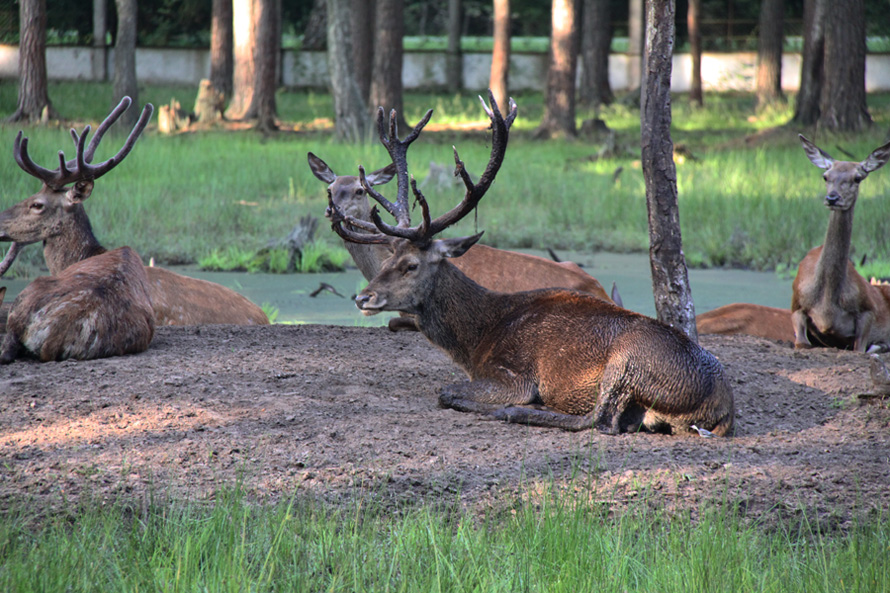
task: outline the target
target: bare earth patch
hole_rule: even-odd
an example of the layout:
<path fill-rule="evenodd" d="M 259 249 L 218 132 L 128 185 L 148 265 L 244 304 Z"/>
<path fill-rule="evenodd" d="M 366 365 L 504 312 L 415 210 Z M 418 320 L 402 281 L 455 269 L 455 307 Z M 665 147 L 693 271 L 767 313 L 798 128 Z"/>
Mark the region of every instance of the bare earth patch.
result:
<path fill-rule="evenodd" d="M 143 500 L 149 493 L 200 500 L 238 482 L 257 500 L 277 500 L 302 491 L 336 504 L 371 495 L 396 504 L 458 501 L 470 509 L 505 508 L 553 484 L 617 506 L 641 501 L 662 508 L 698 508 L 707 501 L 728 501 L 750 517 L 806 511 L 836 527 L 890 505 L 890 408 L 884 399 L 859 397 L 872 391 L 867 355 L 823 349 L 802 352 L 757 338 L 704 336 L 701 343 L 723 361 L 733 386 L 738 410 L 736 436 L 726 439 L 638 434 L 613 437 L 590 431 L 576 433 L 501 423 L 437 407 L 437 389 L 446 383 L 463 379 L 463 373 L 419 334 L 391 333 L 385 329 L 313 326 L 219 327 L 160 327 L 149 351 L 139 355 L 84 362 L 44 363 L 19 361 L 0 370 L 0 510 L 25 499 L 50 507 L 71 503 L 84 495 L 110 500 Z"/>

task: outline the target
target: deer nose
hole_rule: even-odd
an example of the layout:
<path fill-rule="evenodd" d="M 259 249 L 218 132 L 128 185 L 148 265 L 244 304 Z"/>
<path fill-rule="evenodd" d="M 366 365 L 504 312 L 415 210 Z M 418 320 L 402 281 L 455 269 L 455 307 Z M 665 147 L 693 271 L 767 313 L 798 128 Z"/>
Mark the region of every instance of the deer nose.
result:
<path fill-rule="evenodd" d="M 831 193 L 826 196 L 825 201 L 828 206 L 832 206 L 836 205 L 840 198 L 840 196 L 836 193 Z"/>
<path fill-rule="evenodd" d="M 359 309 L 363 309 L 365 304 L 366 304 L 370 301 L 372 297 L 372 293 L 363 292 L 355 296 L 355 301 L 356 305 Z"/>

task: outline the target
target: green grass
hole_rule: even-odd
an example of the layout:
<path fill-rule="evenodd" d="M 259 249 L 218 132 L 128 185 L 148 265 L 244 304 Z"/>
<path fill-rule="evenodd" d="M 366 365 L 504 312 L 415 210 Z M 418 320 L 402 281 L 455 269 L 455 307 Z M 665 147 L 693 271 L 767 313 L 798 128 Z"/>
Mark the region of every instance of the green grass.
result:
<path fill-rule="evenodd" d="M 781 592 L 890 591 L 890 569 L 886 562 L 890 536 L 890 523 L 885 516 L 853 525 L 847 532 L 824 533 L 802 516 L 779 527 L 744 520 L 719 505 L 700 508 L 695 518 L 686 512 L 653 511 L 644 504 L 619 512 L 586 502 L 586 494 L 575 495 L 553 488 L 504 510 L 481 516 L 444 504 L 395 509 L 363 499 L 335 508 L 299 495 L 286 502 L 252 504 L 237 490 L 218 493 L 212 503 L 149 500 L 142 506 L 131 503 L 83 502 L 71 512 L 42 516 L 38 506 L 21 504 L 0 516 L 0 589 L 7 591 L 165 591 L 176 592 L 199 591 L 536 591 Z"/>
<path fill-rule="evenodd" d="M 322 217 L 325 205 L 323 184 L 313 177 L 306 163 L 307 150 L 320 155 L 339 174 L 356 174 L 359 163 L 374 169 L 384 165 L 388 157 L 380 144 L 346 145 L 335 142 L 330 131 L 331 99 L 322 92 L 279 92 L 279 114 L 290 130 L 267 137 L 250 131 L 233 133 L 211 132 L 166 137 L 149 130 L 123 164 L 98 182 L 87 206 L 97 236 L 108 246 L 128 244 L 159 263 L 193 263 L 231 249 L 255 254 L 271 241 L 285 237 L 299 218 L 307 214 Z M 808 162 L 796 139 L 796 129 L 783 130 L 749 146 L 742 139 L 787 121 L 793 104 L 756 116 L 751 95 L 707 95 L 705 109 L 691 108 L 682 95 L 674 98 L 672 137 L 695 157 L 676 165 L 685 253 L 691 265 L 794 269 L 807 250 L 822 242 L 829 214 L 821 199 L 824 188 L 820 172 Z M 581 138 L 571 141 L 538 141 L 530 139 L 543 111 L 541 94 L 523 93 L 516 96 L 520 111 L 502 171 L 474 217 L 448 232 L 453 234 L 484 230 L 486 243 L 505 248 L 523 247 L 588 250 L 645 251 L 648 247 L 644 182 L 639 163 L 639 112 L 620 103 L 595 112 L 579 109 L 579 120 L 599 116 L 616 132 L 620 155 L 597 160 L 602 138 Z M 890 217 L 890 172 L 876 171 L 863 183 L 853 235 L 854 257 L 868 256 L 869 261 L 890 261 L 890 248 L 883 222 Z M 487 132 L 451 130 L 425 132 L 409 152 L 413 175 L 422 181 L 431 161 L 450 166 L 452 145 L 457 146 L 472 175 L 479 175 L 489 156 Z M 475 94 L 445 95 L 410 93 L 405 96 L 407 120 L 415 123 L 429 106 L 435 109 L 432 123 L 454 126 L 485 121 Z M 109 85 L 58 82 L 49 89 L 54 103 L 64 115 L 93 123 L 103 117 L 110 103 Z M 861 159 L 882 142 L 890 123 L 890 95 L 871 95 L 868 100 L 875 123 L 871 131 L 852 137 L 815 136 L 814 140 L 838 158 L 845 158 L 838 146 Z M 32 155 L 39 163 L 54 164 L 58 149 L 72 150 L 66 129 L 28 127 Z M 7 183 L 0 207 L 7 207 L 36 191 L 40 184 L 20 171 L 11 158 L 0 159 L 0 174 Z M 146 87 L 139 101 L 166 102 L 175 97 L 188 107 L 193 100 L 194 88 Z M 462 197 L 459 188 L 425 190 L 435 214 L 453 206 Z M 0 116 L 15 109 L 15 85 L 1 85 Z M 339 243 L 323 222 L 317 236 L 328 251 L 337 251 Z M 97 158 L 108 158 L 121 139 L 108 136 Z M 2 125 L 0 135 L 11 145 L 18 126 Z M 392 197 L 394 186 L 380 188 Z"/>

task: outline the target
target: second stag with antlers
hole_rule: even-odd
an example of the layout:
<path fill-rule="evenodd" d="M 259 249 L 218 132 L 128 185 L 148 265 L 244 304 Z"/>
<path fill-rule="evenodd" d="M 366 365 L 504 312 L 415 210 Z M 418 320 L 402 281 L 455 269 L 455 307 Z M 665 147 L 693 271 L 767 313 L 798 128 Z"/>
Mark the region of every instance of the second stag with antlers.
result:
<path fill-rule="evenodd" d="M 731 388 L 717 359 L 677 330 L 586 293 L 564 289 L 545 289 L 508 294 L 489 291 L 467 277 L 447 260 L 465 253 L 482 235 L 438 240 L 435 236 L 474 210 L 496 177 L 506 152 L 509 128 L 518 113 L 512 100 L 505 118 L 490 95 L 491 108 L 482 103 L 492 123 L 491 160 L 477 183 L 473 183 L 455 149 L 456 171 L 467 189 L 462 202 L 452 210 L 432 220 L 426 200 L 412 179 L 410 185 L 423 217 L 419 226 L 411 227 L 409 216 L 409 181 L 406 151 L 429 119 L 431 111 L 403 141 L 398 138 L 395 113 L 391 114 L 388 136 L 382 109 L 378 113 L 379 135 L 397 168 L 397 200 L 392 204 L 365 181 L 365 190 L 398 221 L 395 226 L 384 222 L 376 208 L 372 212 L 373 224 L 345 215 L 330 201 L 332 227 L 344 239 L 360 243 L 386 245 L 394 252 L 355 302 L 366 315 L 395 310 L 415 315 L 420 331 L 464 369 L 471 381 L 444 386 L 439 397 L 441 406 L 485 414 L 507 421 L 578 430 L 592 427 L 611 434 L 641 430 L 672 433 L 693 433 L 692 424 L 722 436 L 731 433 L 735 408 Z"/>

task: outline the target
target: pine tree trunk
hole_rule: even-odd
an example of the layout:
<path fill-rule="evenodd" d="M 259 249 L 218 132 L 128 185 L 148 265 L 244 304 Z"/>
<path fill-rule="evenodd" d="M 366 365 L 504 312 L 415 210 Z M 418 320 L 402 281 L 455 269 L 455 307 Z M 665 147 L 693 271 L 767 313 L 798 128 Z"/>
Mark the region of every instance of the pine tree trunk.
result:
<path fill-rule="evenodd" d="M 253 98 L 255 77 L 256 23 L 253 17 L 255 0 L 233 0 L 233 45 L 234 49 L 233 74 L 233 86 L 232 97 L 225 115 L 228 119 L 237 121 L 245 119 L 252 104 Z"/>
<path fill-rule="evenodd" d="M 138 107 L 138 87 L 135 55 L 137 31 L 137 7 L 136 0 L 115 0 L 117 15 L 117 27 L 114 56 L 113 101 L 115 105 L 125 96 L 129 96 L 132 100 L 135 107 L 127 110 L 121 115 L 120 124 L 127 129 L 131 129 L 136 123 L 140 114 Z"/>
<path fill-rule="evenodd" d="M 511 49 L 511 37 L 510 0 L 494 0 L 493 5 L 494 10 L 493 21 L 493 45 L 489 87 L 496 101 L 501 109 L 506 105 L 509 97 L 509 68 Z"/>
<path fill-rule="evenodd" d="M 281 0 L 257 0 L 256 27 L 257 35 L 255 59 L 255 88 L 252 107 L 249 114 L 257 119 L 257 129 L 268 132 L 277 129 L 276 117 L 277 111 L 275 94 L 278 87 L 278 66 L 280 51 L 281 27 Z"/>
<path fill-rule="evenodd" d="M 403 110 L 403 85 L 402 81 L 404 22 L 404 0 L 377 0 L 374 47 L 373 72 L 371 84 L 369 105 L 375 116 L 378 107 L 383 107 L 387 116 L 393 108 L 397 113 L 399 126 L 404 129 L 406 127 Z"/>
<path fill-rule="evenodd" d="M 762 0 L 759 23 L 758 55 L 756 81 L 756 91 L 758 110 L 776 103 L 784 103 L 785 99 L 781 86 L 784 13 L 784 0 Z"/>
<path fill-rule="evenodd" d="M 552 13 L 551 37 L 544 116 L 541 124 L 536 132 L 536 137 L 572 137 L 576 135 L 575 108 L 575 82 L 577 66 L 577 49 L 575 38 L 577 31 L 577 23 L 573 0 L 553 0 Z"/>
<path fill-rule="evenodd" d="M 232 96 L 233 58 L 233 7 L 232 0 L 213 0 L 212 5 L 210 68 L 210 81 L 213 88 L 224 95 L 228 99 Z"/>
<path fill-rule="evenodd" d="M 607 105 L 612 103 L 614 99 L 609 79 L 609 60 L 612 38 L 612 32 L 609 0 L 584 0 L 582 13 L 581 56 L 583 66 L 580 80 L 579 99 L 583 104 L 591 106 Z"/>
<path fill-rule="evenodd" d="M 793 123 L 799 126 L 811 126 L 816 124 L 819 118 L 820 109 L 819 105 L 823 80 L 825 29 L 825 21 L 827 10 L 828 0 L 804 0 L 804 42 L 800 80 L 800 86 L 795 106 L 795 113 L 792 119 Z"/>
<path fill-rule="evenodd" d="M 843 2 L 829 2 L 825 40 L 824 78 L 820 103 L 818 127 L 837 132 L 858 132 L 871 126 L 872 121 L 867 108 L 865 86 L 866 33 L 865 22 L 864 0 L 847 0 Z"/>
<path fill-rule="evenodd" d="M 327 52 L 331 91 L 334 103 L 336 137 L 342 141 L 357 143 L 367 140 L 368 120 L 367 108 L 355 78 L 353 57 L 352 30 L 350 15 L 350 0 L 327 0 L 326 8 L 327 16 Z"/>
<path fill-rule="evenodd" d="M 673 159 L 673 145 L 670 133 L 671 123 L 671 106 L 670 87 L 672 64 L 675 8 L 674 0 L 647 0 L 647 12 L 646 77 L 642 95 L 641 124 L 642 165 L 646 186 L 650 248 L 649 253 L 656 313 L 659 320 L 685 332 L 692 340 L 697 341 L 694 306 L 690 289 L 680 230 L 676 168 Z"/>
<path fill-rule="evenodd" d="M 17 109 L 6 121 L 23 121 L 36 122 L 57 119 L 58 115 L 51 103 L 48 94 L 47 72 L 45 55 L 46 43 L 46 0 L 20 0 L 19 88 Z"/>
<path fill-rule="evenodd" d="M 691 104 L 699 107 L 703 106 L 703 91 L 701 67 L 702 57 L 702 44 L 700 24 L 701 16 L 701 0 L 689 0 L 687 15 L 687 24 L 690 47 L 690 55 L 692 63 L 691 74 L 691 81 L 689 99 Z"/>
<path fill-rule="evenodd" d="M 448 0 L 448 20 L 447 29 L 448 41 L 446 55 L 446 87 L 449 92 L 456 93 L 463 89 L 463 75 L 461 41 L 461 27 L 462 5 L 461 0 Z"/>
<path fill-rule="evenodd" d="M 370 98 L 371 83 L 373 74 L 374 41 L 375 21 L 375 0 L 352 0 L 352 21 L 354 62 L 355 62 L 354 70 L 357 83 L 364 101 L 368 102 Z"/>

